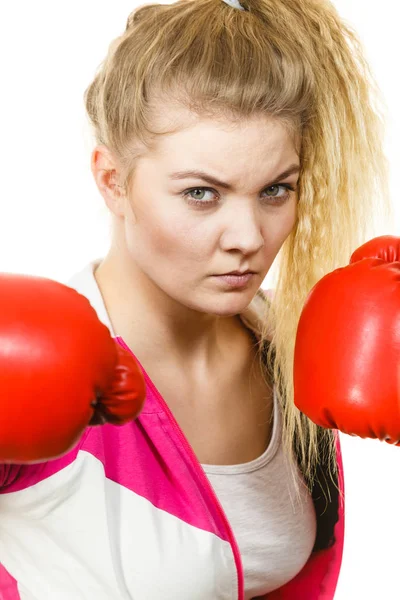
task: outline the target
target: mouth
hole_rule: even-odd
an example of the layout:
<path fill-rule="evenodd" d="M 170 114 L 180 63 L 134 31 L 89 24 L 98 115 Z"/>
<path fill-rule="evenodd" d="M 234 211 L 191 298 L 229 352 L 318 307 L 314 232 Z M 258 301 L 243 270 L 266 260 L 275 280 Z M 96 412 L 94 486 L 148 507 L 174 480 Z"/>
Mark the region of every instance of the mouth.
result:
<path fill-rule="evenodd" d="M 257 273 L 251 270 L 247 270 L 245 271 L 233 271 L 226 273 L 221 274 L 218 276 L 243 276 L 249 274 L 255 274 Z"/>
<path fill-rule="evenodd" d="M 249 270 L 245 271 L 235 271 L 228 273 L 215 276 L 215 279 L 219 281 L 223 286 L 233 289 L 242 289 L 246 288 L 249 283 L 252 282 L 256 273 L 252 271 Z"/>

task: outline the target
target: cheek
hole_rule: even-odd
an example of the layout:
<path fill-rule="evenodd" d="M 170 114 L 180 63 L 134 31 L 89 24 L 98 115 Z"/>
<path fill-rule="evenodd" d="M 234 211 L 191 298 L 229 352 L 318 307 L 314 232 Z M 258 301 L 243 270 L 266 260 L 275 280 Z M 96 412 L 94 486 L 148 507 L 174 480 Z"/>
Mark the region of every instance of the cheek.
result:
<path fill-rule="evenodd" d="M 129 247 L 134 257 L 142 263 L 165 265 L 167 261 L 169 270 L 179 263 L 179 265 L 204 259 L 207 254 L 207 243 L 208 237 L 200 223 L 188 218 L 181 214 L 177 214 L 172 211 L 164 211 L 159 207 L 152 211 L 140 211 L 135 221 L 128 223 L 126 234 Z"/>
<path fill-rule="evenodd" d="M 297 200 L 291 203 L 288 208 L 287 212 L 282 220 L 282 236 L 286 239 L 293 229 L 296 223 L 297 219 Z"/>
<path fill-rule="evenodd" d="M 293 229 L 296 223 L 297 215 L 297 204 L 294 203 L 287 207 L 287 210 L 283 211 L 268 219 L 264 229 L 264 234 L 266 253 L 274 258 Z"/>

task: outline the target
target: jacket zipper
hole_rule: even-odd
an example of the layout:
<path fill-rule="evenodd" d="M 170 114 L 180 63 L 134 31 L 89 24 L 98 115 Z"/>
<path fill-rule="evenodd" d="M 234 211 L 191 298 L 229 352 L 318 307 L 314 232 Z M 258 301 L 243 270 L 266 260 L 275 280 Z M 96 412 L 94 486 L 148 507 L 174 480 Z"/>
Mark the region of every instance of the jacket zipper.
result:
<path fill-rule="evenodd" d="M 241 559 L 240 552 L 236 539 L 224 510 L 217 496 L 200 464 L 194 451 L 189 442 L 184 434 L 167 404 L 152 382 L 150 378 L 138 359 L 120 336 L 115 338 L 121 346 L 131 353 L 141 368 L 145 376 L 152 385 L 153 390 L 156 396 L 168 418 L 172 427 L 176 433 L 191 460 L 204 487 L 213 500 L 227 530 L 229 541 L 233 550 L 234 559 L 237 572 L 238 600 L 244 600 L 244 578 L 243 567 Z"/>

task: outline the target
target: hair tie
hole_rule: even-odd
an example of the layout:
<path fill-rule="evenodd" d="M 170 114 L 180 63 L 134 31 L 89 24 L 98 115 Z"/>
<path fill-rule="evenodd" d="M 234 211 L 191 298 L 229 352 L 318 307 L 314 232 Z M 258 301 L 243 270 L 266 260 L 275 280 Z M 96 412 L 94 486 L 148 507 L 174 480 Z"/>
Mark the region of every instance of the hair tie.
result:
<path fill-rule="evenodd" d="M 234 8 L 241 10 L 245 10 L 245 9 L 239 2 L 239 0 L 221 0 L 224 2 L 228 5 Z"/>

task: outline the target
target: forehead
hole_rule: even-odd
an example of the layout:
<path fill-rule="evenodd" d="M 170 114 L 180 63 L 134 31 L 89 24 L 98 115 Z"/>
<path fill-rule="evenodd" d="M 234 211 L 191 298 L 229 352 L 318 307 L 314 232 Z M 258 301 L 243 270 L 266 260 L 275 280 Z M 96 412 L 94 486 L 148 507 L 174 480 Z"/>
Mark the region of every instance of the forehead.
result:
<path fill-rule="evenodd" d="M 266 126 L 275 124 L 287 129 L 292 137 L 297 137 L 301 130 L 301 117 L 282 117 L 272 116 L 261 111 L 255 112 L 250 116 L 245 116 L 227 107 L 212 106 L 191 99 L 177 90 L 168 92 L 159 90 L 153 90 L 148 102 L 149 117 L 153 131 L 166 135 L 192 128 L 196 125 L 208 123 L 222 128 L 226 131 L 244 127 L 251 124 L 262 124 Z"/>
<path fill-rule="evenodd" d="M 185 112 L 176 110 L 169 113 L 165 112 L 163 118 L 159 117 L 158 124 L 163 133 L 156 141 L 154 155 L 161 159 L 172 168 L 184 158 L 192 160 L 196 163 L 201 163 L 204 168 L 209 164 L 215 168 L 220 163 L 226 164 L 233 160 L 237 168 L 242 164 L 251 169 L 251 163 L 279 162 L 292 159 L 299 154 L 299 145 L 300 141 L 298 132 L 277 119 L 262 115 L 244 119 L 231 120 L 227 118 L 202 117 Z"/>

